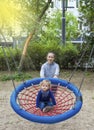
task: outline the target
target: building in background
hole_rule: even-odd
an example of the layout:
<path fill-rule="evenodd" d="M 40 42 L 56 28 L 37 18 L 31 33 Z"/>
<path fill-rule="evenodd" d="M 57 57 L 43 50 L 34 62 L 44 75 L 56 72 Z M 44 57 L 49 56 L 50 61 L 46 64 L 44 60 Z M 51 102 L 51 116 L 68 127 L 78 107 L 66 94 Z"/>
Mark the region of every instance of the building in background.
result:
<path fill-rule="evenodd" d="M 67 11 L 69 11 L 74 14 L 74 16 L 78 17 L 79 15 L 78 6 L 79 8 L 79 0 L 65 0 L 67 3 L 67 8 L 68 6 Z M 62 9 L 62 1 L 64 0 L 53 0 L 53 8 L 54 10 L 59 9 L 63 10 Z M 70 8 L 69 9 L 69 7 L 70 7 Z"/>

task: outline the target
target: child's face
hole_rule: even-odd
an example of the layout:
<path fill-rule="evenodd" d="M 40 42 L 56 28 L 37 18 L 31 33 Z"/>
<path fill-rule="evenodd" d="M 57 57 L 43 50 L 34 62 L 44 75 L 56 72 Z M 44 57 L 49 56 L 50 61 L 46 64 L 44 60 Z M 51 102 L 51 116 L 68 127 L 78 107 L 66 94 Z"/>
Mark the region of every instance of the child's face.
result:
<path fill-rule="evenodd" d="M 45 91 L 49 90 L 50 87 L 49 86 L 47 83 L 43 83 L 41 86 L 41 88 L 44 92 Z"/>
<path fill-rule="evenodd" d="M 53 62 L 55 58 L 53 53 L 49 53 L 47 56 L 47 60 L 49 64 L 53 63 Z"/>

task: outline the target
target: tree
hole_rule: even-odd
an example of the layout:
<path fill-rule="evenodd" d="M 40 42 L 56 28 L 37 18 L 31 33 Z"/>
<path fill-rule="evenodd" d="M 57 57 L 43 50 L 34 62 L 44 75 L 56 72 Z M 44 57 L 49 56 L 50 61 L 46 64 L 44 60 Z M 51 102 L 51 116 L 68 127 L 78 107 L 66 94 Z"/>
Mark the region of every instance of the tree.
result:
<path fill-rule="evenodd" d="M 94 0 L 80 0 L 80 5 L 79 10 L 81 14 L 80 18 L 82 23 L 84 24 L 82 25 L 86 28 L 85 33 L 84 31 L 86 41 L 92 44 L 94 44 Z"/>
<path fill-rule="evenodd" d="M 21 35 L 25 34 L 26 36 L 29 35 L 29 34 L 34 27 L 34 24 L 36 27 L 37 22 L 40 22 L 38 21 L 37 20 L 37 19 L 41 13 L 41 11 L 45 4 L 46 3 L 45 0 L 17 0 L 0 0 L 0 28 L 5 35 L 13 37 L 21 36 Z M 49 1 L 51 0 L 47 0 Z"/>
<path fill-rule="evenodd" d="M 28 34 L 34 29 L 36 25 L 43 26 L 40 24 L 42 23 L 38 21 L 38 18 L 41 17 L 42 13 L 44 12 L 42 12 L 43 10 L 43 6 L 44 8 L 47 3 L 51 3 L 52 0 L 46 0 L 48 1 L 42 0 L 43 1 L 39 0 L 15 0 L 15 3 L 19 5 L 20 5 L 21 11 L 21 13 L 19 17 L 21 29 L 25 32 L 26 32 L 26 35 L 30 35 Z M 44 13 L 42 19 L 46 18 L 45 17 L 45 14 Z"/>
<path fill-rule="evenodd" d="M 52 15 L 48 17 L 49 18 L 45 20 L 45 24 L 43 25 L 40 39 L 40 42 L 45 43 L 53 43 L 51 42 L 57 43 L 61 43 L 62 27 L 62 12 L 60 10 L 56 10 L 58 11 L 55 11 Z M 66 41 L 71 41 L 72 39 L 76 39 L 80 33 L 79 29 L 78 28 L 78 22 L 76 17 L 72 14 L 68 12 L 66 12 Z"/>
<path fill-rule="evenodd" d="M 37 18 L 35 22 L 33 30 L 31 31 L 26 40 L 23 50 L 21 58 L 19 65 L 18 69 L 19 67 L 19 71 L 20 70 L 22 66 L 26 55 L 27 49 L 28 46 L 31 40 L 35 34 L 36 30 L 37 32 L 38 26 L 39 24 L 46 11 L 49 7 L 49 6 L 52 1 L 53 0 L 48 0 L 44 6 L 43 8 L 42 6 L 42 9 Z M 37 2 L 38 2 L 38 1 L 37 0 Z"/>
<path fill-rule="evenodd" d="M 22 65 L 23 61 L 26 54 L 27 49 L 28 45 L 35 34 L 36 30 L 38 30 L 38 28 L 40 24 L 41 19 L 44 17 L 45 17 L 45 13 L 48 8 L 49 8 L 50 4 L 53 1 L 51 0 L 46 0 L 48 1 L 42 0 L 43 1 L 39 0 L 1 0 L 0 2 L 0 6 L 3 8 L 0 8 L 0 22 L 2 23 L 1 25 L 2 27 L 0 29 L 4 30 L 4 29 L 8 32 L 7 34 L 8 36 L 9 32 L 11 32 L 11 36 L 13 35 L 13 31 L 11 30 L 16 30 L 20 32 L 24 31 L 26 35 L 28 35 L 27 39 L 26 40 L 22 55 L 21 60 L 19 65 L 19 69 Z M 1 33 L 4 37 L 3 32 L 5 31 L 1 31 Z M 7 29 L 8 26 L 11 29 Z M 14 25 L 13 27 L 11 26 Z"/>

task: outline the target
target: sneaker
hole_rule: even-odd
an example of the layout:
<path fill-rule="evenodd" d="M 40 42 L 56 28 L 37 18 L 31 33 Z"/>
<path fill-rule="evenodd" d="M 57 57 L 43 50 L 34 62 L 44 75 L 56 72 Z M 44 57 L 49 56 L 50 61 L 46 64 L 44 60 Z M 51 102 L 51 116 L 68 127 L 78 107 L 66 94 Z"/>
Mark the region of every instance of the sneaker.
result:
<path fill-rule="evenodd" d="M 43 112 L 48 112 L 54 107 L 50 106 L 46 106 L 43 110 Z"/>

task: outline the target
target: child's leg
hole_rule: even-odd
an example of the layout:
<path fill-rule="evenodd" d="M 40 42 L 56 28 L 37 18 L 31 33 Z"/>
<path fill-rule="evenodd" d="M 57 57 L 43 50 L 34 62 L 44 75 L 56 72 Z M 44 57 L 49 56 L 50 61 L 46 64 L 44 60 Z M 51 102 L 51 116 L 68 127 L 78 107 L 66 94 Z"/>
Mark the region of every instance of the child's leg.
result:
<path fill-rule="evenodd" d="M 39 108 L 42 110 L 45 108 L 45 103 L 44 102 L 40 102 Z"/>
<path fill-rule="evenodd" d="M 46 102 L 46 105 L 44 109 L 43 108 L 43 112 L 49 112 L 53 107 L 53 103 L 51 102 Z"/>
<path fill-rule="evenodd" d="M 53 104 L 50 100 L 48 103 L 47 101 L 47 106 L 53 106 Z"/>

